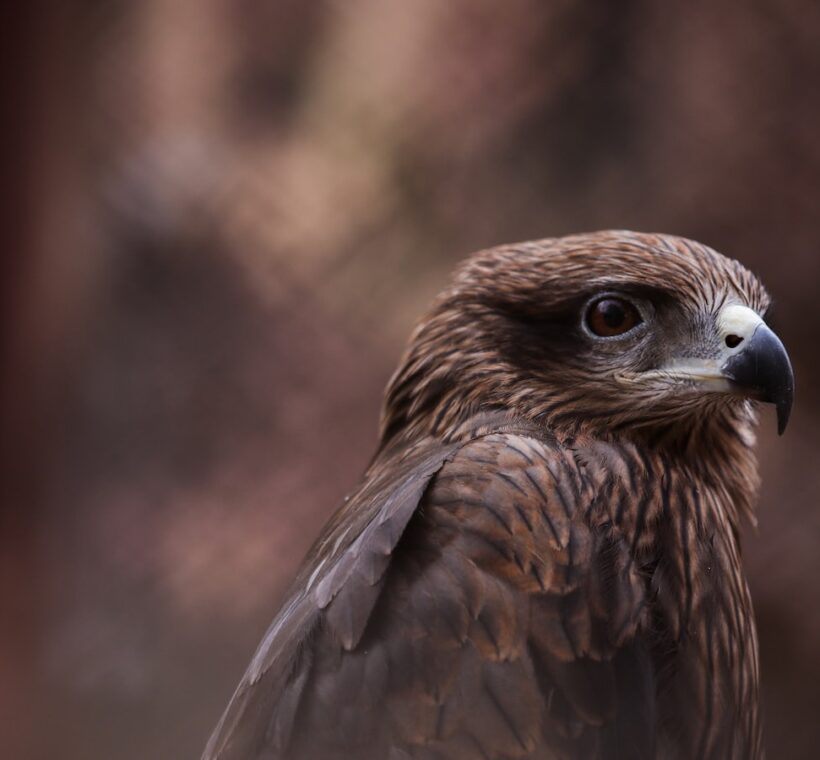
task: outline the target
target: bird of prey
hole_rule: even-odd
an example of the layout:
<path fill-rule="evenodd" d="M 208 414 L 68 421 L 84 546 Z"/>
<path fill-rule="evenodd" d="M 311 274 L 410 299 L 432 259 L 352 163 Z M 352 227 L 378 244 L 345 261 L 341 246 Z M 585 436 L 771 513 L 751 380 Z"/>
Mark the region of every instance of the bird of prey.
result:
<path fill-rule="evenodd" d="M 780 433 L 786 426 L 793 398 L 793 374 L 784 346 L 764 321 L 769 299 L 759 280 L 739 264 L 696 242 L 672 236 L 607 231 L 498 247 L 469 258 L 418 326 L 386 391 L 379 448 L 363 479 L 329 522 L 313 547 L 205 749 L 206 760 L 417 760 L 545 758 L 762 758 L 757 642 L 752 604 L 741 564 L 740 530 L 744 520 L 753 520 L 758 478 L 754 452 L 755 400 L 775 404 Z"/>

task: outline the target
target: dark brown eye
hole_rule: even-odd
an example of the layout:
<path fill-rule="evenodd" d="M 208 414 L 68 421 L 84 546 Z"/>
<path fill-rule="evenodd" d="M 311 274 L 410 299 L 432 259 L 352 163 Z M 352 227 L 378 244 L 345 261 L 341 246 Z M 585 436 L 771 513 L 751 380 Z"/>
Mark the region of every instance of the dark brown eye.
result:
<path fill-rule="evenodd" d="M 642 322 L 642 318 L 634 305 L 627 301 L 616 297 L 604 297 L 591 304 L 586 316 L 587 325 L 593 334 L 602 337 L 611 337 L 624 334 Z"/>

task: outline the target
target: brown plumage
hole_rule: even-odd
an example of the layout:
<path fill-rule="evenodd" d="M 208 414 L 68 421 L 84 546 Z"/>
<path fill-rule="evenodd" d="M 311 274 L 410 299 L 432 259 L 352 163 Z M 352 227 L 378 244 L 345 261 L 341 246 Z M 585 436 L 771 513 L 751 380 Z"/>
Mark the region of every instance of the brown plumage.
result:
<path fill-rule="evenodd" d="M 752 518 L 757 483 L 751 398 L 776 403 L 781 430 L 788 416 L 794 384 L 785 350 L 762 320 L 769 300 L 760 283 L 743 267 L 696 243 L 668 236 L 606 232 L 494 248 L 469 259 L 417 329 L 387 391 L 380 448 L 361 484 L 325 526 L 204 752 L 207 760 L 374 758 L 761 758 L 756 634 L 750 596 L 742 571 L 738 535 L 742 518 Z"/>

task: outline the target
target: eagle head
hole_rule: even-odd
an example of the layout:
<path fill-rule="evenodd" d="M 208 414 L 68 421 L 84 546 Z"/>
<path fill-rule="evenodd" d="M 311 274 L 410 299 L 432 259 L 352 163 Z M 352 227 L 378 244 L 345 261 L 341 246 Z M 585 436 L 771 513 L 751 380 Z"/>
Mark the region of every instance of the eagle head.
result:
<path fill-rule="evenodd" d="M 620 231 L 607 231 L 497 247 L 469 257 L 417 328 L 388 387 L 382 419 L 382 443 L 422 434 L 445 436 L 476 413 L 501 410 L 543 424 L 558 435 L 619 435 L 688 445 L 715 430 L 751 431 L 752 399 L 776 405 L 780 433 L 786 426 L 792 402 L 794 382 L 790 361 L 782 343 L 764 322 L 770 300 L 760 281 L 743 266 L 698 243 L 678 237 Z"/>

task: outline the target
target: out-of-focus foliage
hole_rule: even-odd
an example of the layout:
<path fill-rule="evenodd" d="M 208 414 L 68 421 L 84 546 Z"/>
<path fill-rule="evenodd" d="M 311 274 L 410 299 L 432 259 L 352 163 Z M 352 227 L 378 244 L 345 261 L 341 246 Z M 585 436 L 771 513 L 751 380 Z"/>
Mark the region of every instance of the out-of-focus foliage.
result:
<path fill-rule="evenodd" d="M 122 0 L 116 3 L 67 2 L 41 12 L 28 31 L 38 53 L 36 128 L 31 142 L 29 248 L 5 332 L 12 330 L 4 425 L 19 459 L 17 499 L 7 503 L 24 527 L 5 538 L 4 587 L 19 594 L 3 656 L 20 655 L 4 690 L 22 694 L 14 739 L 30 757 L 168 759 L 197 756 L 310 541 L 363 469 L 374 446 L 380 393 L 411 325 L 461 256 L 496 243 L 609 227 L 686 234 L 737 258 L 761 275 L 776 299 L 773 319 L 794 360 L 799 394 L 789 431 L 778 441 L 769 411 L 763 414 L 760 450 L 764 480 L 759 532 L 747 535 L 745 554 L 759 617 L 768 744 L 771 757 L 810 757 L 819 743 L 820 613 L 818 377 L 820 140 L 820 6 L 808 0 L 669 4 L 635 0 L 620 3 L 361 0 L 357 3 L 242 0 Z"/>

